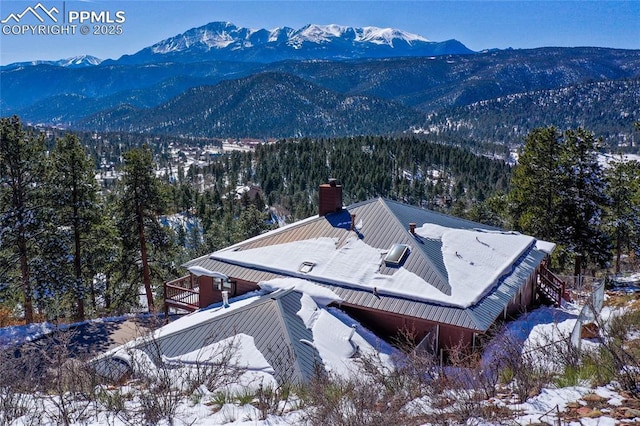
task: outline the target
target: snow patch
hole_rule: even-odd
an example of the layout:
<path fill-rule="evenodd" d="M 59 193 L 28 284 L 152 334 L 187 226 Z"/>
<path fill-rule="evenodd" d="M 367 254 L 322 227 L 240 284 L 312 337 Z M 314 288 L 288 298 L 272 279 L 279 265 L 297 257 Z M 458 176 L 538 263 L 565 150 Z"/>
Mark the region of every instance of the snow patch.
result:
<path fill-rule="evenodd" d="M 259 283 L 259 287 L 265 291 L 272 292 L 278 289 L 288 289 L 292 288 L 310 298 L 319 305 L 326 306 L 334 302 L 341 304 L 342 300 L 339 296 L 329 289 L 318 285 L 306 280 L 293 278 L 278 278 L 267 281 L 263 281 Z"/>

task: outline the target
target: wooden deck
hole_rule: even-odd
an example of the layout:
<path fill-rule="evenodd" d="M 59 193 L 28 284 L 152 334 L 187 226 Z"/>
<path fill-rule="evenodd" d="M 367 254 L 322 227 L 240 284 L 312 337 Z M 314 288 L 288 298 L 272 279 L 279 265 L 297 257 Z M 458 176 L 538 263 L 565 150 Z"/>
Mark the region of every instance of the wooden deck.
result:
<path fill-rule="evenodd" d="M 170 308 L 180 309 L 185 311 L 192 312 L 199 309 L 199 290 L 198 285 L 194 283 L 193 277 L 190 274 L 164 284 L 164 293 L 165 315 L 167 315 Z"/>

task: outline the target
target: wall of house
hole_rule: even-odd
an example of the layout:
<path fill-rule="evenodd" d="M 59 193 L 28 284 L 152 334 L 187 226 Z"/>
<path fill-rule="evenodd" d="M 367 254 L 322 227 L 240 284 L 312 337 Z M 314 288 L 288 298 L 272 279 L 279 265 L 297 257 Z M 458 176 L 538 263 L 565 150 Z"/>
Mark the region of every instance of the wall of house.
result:
<path fill-rule="evenodd" d="M 538 269 L 536 269 L 534 273 L 529 276 L 526 283 L 514 297 L 510 302 L 506 309 L 507 316 L 514 317 L 521 313 L 526 311 L 535 303 L 536 299 Z"/>
<path fill-rule="evenodd" d="M 433 322 L 416 318 L 407 317 L 400 315 L 381 311 L 368 309 L 353 305 L 341 304 L 342 309 L 365 326 L 381 337 L 392 342 L 405 332 L 412 336 L 415 344 L 419 343 L 429 332 L 433 331 L 435 326 L 439 326 L 438 335 L 438 347 L 446 350 L 457 346 L 461 346 L 469 348 L 473 346 L 474 331 L 468 329 L 440 324 Z"/>
<path fill-rule="evenodd" d="M 258 286 L 257 283 L 239 279 L 231 278 L 231 282 L 235 282 L 234 290 L 230 296 L 236 296 L 244 294 L 253 291 L 258 290 Z"/>
<path fill-rule="evenodd" d="M 193 278 L 198 281 L 199 295 L 199 307 L 203 308 L 212 304 L 222 301 L 222 295 L 220 291 L 214 285 L 213 278 L 205 276 L 201 276 Z"/>
<path fill-rule="evenodd" d="M 215 280 L 211 277 L 204 276 L 194 277 L 194 280 L 198 281 L 199 293 L 199 306 L 202 308 L 222 301 L 222 290 L 219 289 L 218 280 Z M 238 296 L 258 289 L 257 284 L 249 281 L 234 278 L 230 276 L 231 286 L 229 293 L 229 297 Z"/>

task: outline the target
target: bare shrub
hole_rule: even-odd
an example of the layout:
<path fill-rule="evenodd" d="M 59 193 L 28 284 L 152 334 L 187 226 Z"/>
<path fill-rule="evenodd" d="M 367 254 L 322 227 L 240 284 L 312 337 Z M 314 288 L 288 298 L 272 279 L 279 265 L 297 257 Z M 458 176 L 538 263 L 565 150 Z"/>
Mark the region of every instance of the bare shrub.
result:
<path fill-rule="evenodd" d="M 539 356 L 550 348 L 525 348 L 523 342 L 508 333 L 497 333 L 492 343 L 493 347 L 490 362 L 486 369 L 491 380 L 498 380 L 510 386 L 521 402 L 523 402 L 530 397 L 538 394 L 544 386 L 552 380 L 553 374 L 549 367 L 539 360 L 546 358 L 546 353 L 544 357 Z"/>
<path fill-rule="evenodd" d="M 41 387 L 49 406 L 56 408 L 47 412 L 47 416 L 57 423 L 66 425 L 86 420 L 89 416 L 91 406 L 95 406 L 95 387 L 98 383 L 97 377 L 84 361 L 74 357 L 75 355 L 70 348 L 75 331 L 59 331 L 44 339 L 39 346 L 39 357 L 46 368 L 43 373 Z"/>
<path fill-rule="evenodd" d="M 467 346 L 459 344 L 448 349 L 448 364 L 439 368 L 439 376 L 435 382 L 436 386 L 428 388 L 426 394 L 426 399 L 422 402 L 428 422 L 432 424 L 445 425 L 470 424 L 489 421 L 496 424 L 511 416 L 510 411 L 489 410 L 486 401 L 487 396 L 494 394 L 499 375 L 499 369 L 493 363 L 489 365 L 482 365 L 480 354 L 469 350 Z"/>
<path fill-rule="evenodd" d="M 185 399 L 198 400 L 208 391 L 214 391 L 238 383 L 246 369 L 239 366 L 236 357 L 238 350 L 238 343 L 234 338 L 218 345 L 214 351 L 209 350 L 191 360 L 168 359 L 163 352 L 162 343 L 153 333 L 149 333 L 127 349 L 106 359 L 100 359 L 94 362 L 94 368 L 102 374 L 120 382 L 125 380 L 132 391 L 125 393 L 120 393 L 101 386 L 98 398 L 103 408 L 114 413 L 121 422 L 135 424 L 154 424 L 165 421 L 172 425 L 180 415 L 179 408 Z"/>
<path fill-rule="evenodd" d="M 208 354 L 209 359 L 203 359 L 187 365 L 189 366 L 185 382 L 187 388 L 183 390 L 190 394 L 203 384 L 210 392 L 238 382 L 241 376 L 246 372 L 246 368 L 239 366 L 235 357 L 238 350 L 239 343 L 236 339 L 232 339 L 220 345 L 213 353 Z"/>
<path fill-rule="evenodd" d="M 408 404 L 415 399 L 422 397 L 433 381 L 433 358 L 412 352 L 396 361 L 396 368 L 391 368 L 382 361 L 378 354 L 362 355 L 357 360 L 357 372 L 347 379 L 325 371 L 319 365 L 312 381 L 300 389 L 299 394 L 306 407 L 304 418 L 309 424 L 338 425 L 382 425 L 397 424 L 410 425 L 423 423 L 424 416 L 422 411 L 408 409 Z"/>
<path fill-rule="evenodd" d="M 33 401 L 29 394 L 30 390 L 28 384 L 28 374 L 21 375 L 22 366 L 25 362 L 24 358 L 20 359 L 16 357 L 13 351 L 0 352 L 0 425 L 8 425 L 13 421 L 26 415 L 33 409 Z"/>
<path fill-rule="evenodd" d="M 628 339 L 631 333 L 640 331 L 640 311 L 633 309 L 620 314 L 612 316 L 608 322 L 598 321 L 599 328 L 604 331 L 599 336 L 599 340 L 602 345 L 601 355 L 599 364 L 602 369 L 606 369 L 616 380 L 621 388 L 635 397 L 640 397 L 640 347 L 637 340 L 633 346 Z"/>
<path fill-rule="evenodd" d="M 294 388 L 298 385 L 294 380 L 296 356 L 294 352 L 288 346 L 281 350 L 269 350 L 272 366 L 279 374 L 277 378 L 277 385 L 273 386 L 265 386 L 262 381 L 259 385 L 256 394 L 256 407 L 260 411 L 262 420 L 266 420 L 269 414 L 281 416 L 287 407 Z"/>

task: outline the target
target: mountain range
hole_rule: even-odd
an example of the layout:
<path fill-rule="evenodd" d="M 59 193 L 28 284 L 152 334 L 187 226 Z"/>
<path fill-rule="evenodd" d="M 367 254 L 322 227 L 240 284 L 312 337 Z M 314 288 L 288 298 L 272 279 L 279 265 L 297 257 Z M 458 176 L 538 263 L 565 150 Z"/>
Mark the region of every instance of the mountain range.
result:
<path fill-rule="evenodd" d="M 38 65 L 47 65 L 72 68 L 78 68 L 97 65 L 101 63 L 102 59 L 89 55 L 82 55 L 58 60 L 49 61 L 45 60 L 38 60 L 27 62 L 20 62 L 12 63 L 3 67 L 0 67 L 0 69 L 7 70 L 17 68 L 21 68 Z"/>
<path fill-rule="evenodd" d="M 473 105 L 478 114 L 496 125 L 495 113 L 484 114 L 478 108 L 506 105 L 498 100 L 533 93 L 551 93 L 594 83 L 640 78 L 640 51 L 599 48 L 548 48 L 473 52 L 455 40 L 441 43 L 431 42 L 424 37 L 393 29 L 308 25 L 300 29 L 251 30 L 228 23 L 214 22 L 157 43 L 129 56 L 102 61 L 88 57 L 58 63 L 22 63 L 0 68 L 0 116 L 19 114 L 25 121 L 85 129 L 150 132 L 211 137 L 231 136 L 282 137 L 309 135 L 321 136 L 406 131 L 412 129 L 434 129 L 451 133 L 451 128 L 441 124 L 448 114 L 463 114 L 448 121 L 466 124 L 458 126 L 469 137 L 483 124 L 467 118 L 470 110 L 460 109 Z M 608 89 L 601 101 L 589 103 L 591 125 L 602 129 L 612 105 L 620 105 L 621 93 Z M 534 109 L 525 102 L 511 102 L 521 110 L 510 115 L 531 119 L 519 119 L 518 129 L 525 132 L 535 113 L 551 108 L 551 104 L 540 100 Z M 630 127 L 640 111 L 640 98 L 624 96 L 624 110 L 615 129 Z M 572 122 L 574 102 L 559 115 L 540 112 L 540 116 L 551 117 L 559 128 Z M 573 90 L 573 94 L 594 93 L 588 90 Z M 508 128 L 511 123 L 499 123 Z"/>
<path fill-rule="evenodd" d="M 256 30 L 236 26 L 228 22 L 212 22 L 150 46 L 132 55 L 126 55 L 114 62 L 122 64 L 136 64 L 168 62 L 238 61 L 267 63 L 286 60 L 307 60 L 320 59 L 325 60 L 391 57 L 404 56 L 424 56 L 448 54 L 469 54 L 473 52 L 458 41 L 432 42 L 421 36 L 396 29 L 372 27 L 357 28 L 337 25 L 308 25 L 296 30 L 286 27 L 270 30 L 262 29 Z"/>

